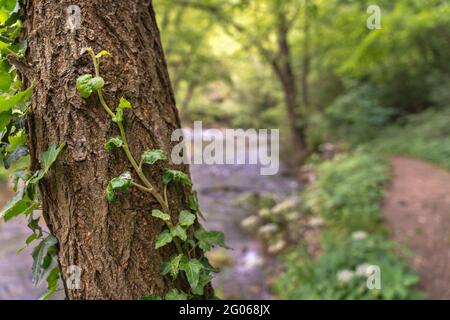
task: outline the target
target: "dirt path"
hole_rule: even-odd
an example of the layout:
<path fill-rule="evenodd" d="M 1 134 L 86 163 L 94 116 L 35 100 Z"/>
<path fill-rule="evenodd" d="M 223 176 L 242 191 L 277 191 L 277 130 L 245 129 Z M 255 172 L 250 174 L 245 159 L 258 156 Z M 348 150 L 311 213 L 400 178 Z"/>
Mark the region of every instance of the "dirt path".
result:
<path fill-rule="evenodd" d="M 390 161 L 393 172 L 392 183 L 387 191 L 383 211 L 387 221 L 393 231 L 394 239 L 407 246 L 412 252 L 411 262 L 414 269 L 421 273 L 421 286 L 430 299 L 450 299 L 450 172 L 434 165 L 418 160 L 405 157 L 392 157 Z"/>

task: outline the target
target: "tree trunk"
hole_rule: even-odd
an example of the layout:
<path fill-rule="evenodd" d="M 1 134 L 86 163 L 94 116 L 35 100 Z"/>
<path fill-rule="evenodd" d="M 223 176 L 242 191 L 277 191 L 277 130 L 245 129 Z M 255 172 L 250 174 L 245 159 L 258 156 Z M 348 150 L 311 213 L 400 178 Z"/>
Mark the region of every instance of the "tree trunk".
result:
<path fill-rule="evenodd" d="M 298 95 L 297 82 L 293 70 L 291 62 L 290 49 L 288 41 L 288 29 L 283 17 L 280 17 L 280 24 L 278 27 L 278 59 L 273 61 L 272 66 L 276 75 L 279 79 L 282 87 L 287 111 L 289 124 L 293 146 L 297 162 L 302 163 L 308 153 L 308 148 L 305 133 L 305 115 L 300 113 L 298 102 Z"/>
<path fill-rule="evenodd" d="M 309 11 L 308 9 L 310 4 L 308 0 L 305 0 L 304 7 L 305 7 L 304 12 L 304 25 L 303 29 L 304 33 L 303 50 L 304 51 L 302 61 L 302 70 L 301 74 L 302 90 L 302 97 L 304 108 L 308 111 L 310 102 L 309 95 L 309 79 L 311 59 L 310 50 L 310 32 Z"/>
<path fill-rule="evenodd" d="M 40 184 L 44 216 L 50 230 L 59 239 L 59 260 L 63 282 L 66 282 L 68 267 L 73 265 L 81 267 L 82 290 L 65 290 L 68 299 L 135 299 L 145 295 L 162 295 L 174 286 L 185 289 L 186 283 L 182 280 L 175 284 L 159 274 L 161 263 L 175 252 L 175 248 L 168 246 L 155 251 L 155 239 L 163 228 L 163 224 L 149 215 L 152 209 L 160 209 L 156 201 L 145 193 L 134 189 L 120 197 L 120 202 L 109 206 L 104 195 L 109 180 L 126 171 L 134 172 L 122 152 L 106 152 L 103 146 L 109 137 L 119 135 L 118 131 L 94 95 L 85 102 L 76 92 L 76 80 L 79 75 L 94 72 L 89 56 L 80 54 L 83 48 L 92 47 L 95 51 L 108 50 L 112 56 L 103 58 L 100 71 L 106 82 L 105 96 L 109 105 L 116 106 L 122 96 L 131 101 L 135 108 L 126 111 L 124 123 L 133 155 L 137 160 L 145 149 L 164 149 L 169 155 L 174 143 L 170 139 L 172 131 L 180 125 L 151 1 L 139 0 L 118 1 L 114 0 L 79 0 L 75 2 L 81 9 L 81 28 L 73 32 L 66 30 L 66 8 L 73 4 L 73 0 L 29 0 L 26 9 L 26 34 L 29 44 L 27 60 L 33 71 L 25 75 L 28 83 L 35 80 L 31 114 L 28 119 L 28 130 L 33 170 L 38 168 L 38 157 L 52 144 L 67 143 L 50 174 Z M 169 197 L 172 214 L 186 208 L 186 190 L 169 189 Z M 157 188 L 162 189 L 162 165 L 158 164 L 145 172 Z M 187 167 L 169 165 L 173 169 L 187 171 Z"/>

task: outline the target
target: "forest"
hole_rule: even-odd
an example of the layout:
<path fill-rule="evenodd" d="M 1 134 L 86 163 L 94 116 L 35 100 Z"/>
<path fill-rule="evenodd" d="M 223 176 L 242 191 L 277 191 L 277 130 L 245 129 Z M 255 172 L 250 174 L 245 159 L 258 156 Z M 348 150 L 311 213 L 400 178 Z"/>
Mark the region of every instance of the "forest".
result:
<path fill-rule="evenodd" d="M 0 207 L 0 300 L 424 300 L 450 300 L 450 2 L 446 0 L 253 0 L 59 0 L 0 0 Z"/>

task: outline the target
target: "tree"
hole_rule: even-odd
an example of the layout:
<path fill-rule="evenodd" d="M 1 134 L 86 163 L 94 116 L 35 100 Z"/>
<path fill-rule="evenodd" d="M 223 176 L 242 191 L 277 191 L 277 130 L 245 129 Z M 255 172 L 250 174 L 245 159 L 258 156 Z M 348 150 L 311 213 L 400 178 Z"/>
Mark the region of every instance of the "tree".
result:
<path fill-rule="evenodd" d="M 65 285 L 66 295 L 69 299 L 135 299 L 145 295 L 162 296 L 173 287 L 187 291 L 189 277 L 180 277 L 174 282 L 160 274 L 161 264 L 176 252 L 175 247 L 171 245 L 155 250 L 155 241 L 164 227 L 163 222 L 149 215 L 152 209 L 162 209 L 157 200 L 140 191 L 128 193 L 113 206 L 105 200 L 105 190 L 111 179 L 122 174 L 124 169 L 133 170 L 122 153 L 105 151 L 104 144 L 109 138 L 119 133 L 102 108 L 102 100 L 93 95 L 84 101 L 76 91 L 76 80 L 82 74 L 92 73 L 94 68 L 89 56 L 82 53 L 83 48 L 92 47 L 96 52 L 106 48 L 113 57 L 102 59 L 102 73 L 106 82 L 104 89 L 106 104 L 117 105 L 123 96 L 135 106 L 126 113 L 123 122 L 129 138 L 128 146 L 133 157 L 138 160 L 145 149 L 160 149 L 169 154 L 175 143 L 171 141 L 171 134 L 180 124 L 154 13 L 151 2 L 134 0 L 125 2 L 109 0 L 95 1 L 81 0 L 77 2 L 81 10 L 81 28 L 74 30 L 66 29 L 66 18 L 60 12 L 71 5 L 71 1 L 48 2 L 31 0 L 27 2 L 25 10 L 26 36 L 29 46 L 25 62 L 15 61 L 26 84 L 34 83 L 31 111 L 26 120 L 32 171 L 42 167 L 42 154 L 52 145 L 66 145 L 50 171 L 39 182 L 44 217 L 50 232 L 58 239 L 58 256 L 62 279 L 66 283 L 70 266 L 78 266 L 81 271 L 82 290 L 71 290 Z M 188 206 L 189 187 L 180 184 L 177 189 L 169 187 L 167 192 L 172 218 Z M 143 172 L 159 192 L 163 193 L 162 165 L 158 162 L 153 166 L 143 168 Z M 188 172 L 188 167 L 171 165 L 169 168 Z M 200 251 L 193 252 L 194 257 L 200 255 Z"/>

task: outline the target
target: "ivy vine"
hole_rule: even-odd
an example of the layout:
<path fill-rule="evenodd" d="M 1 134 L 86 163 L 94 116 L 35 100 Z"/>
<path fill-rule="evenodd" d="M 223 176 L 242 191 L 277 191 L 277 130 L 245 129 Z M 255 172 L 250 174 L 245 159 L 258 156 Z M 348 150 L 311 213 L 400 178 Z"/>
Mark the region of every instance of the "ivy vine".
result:
<path fill-rule="evenodd" d="M 105 190 L 105 197 L 110 204 L 115 204 L 119 192 L 128 191 L 133 187 L 136 189 L 147 193 L 158 202 L 160 209 L 152 209 L 151 216 L 163 222 L 165 227 L 158 237 L 155 242 L 155 249 L 159 249 L 173 243 L 177 253 L 161 265 L 161 275 L 170 277 L 174 280 L 178 277 L 185 277 L 190 285 L 189 291 L 185 292 L 172 288 L 163 298 L 167 300 L 177 300 L 198 299 L 205 295 L 204 289 L 212 281 L 212 273 L 218 271 L 209 264 L 208 259 L 204 256 L 204 252 L 210 250 L 214 245 L 226 247 L 223 233 L 215 231 L 208 231 L 197 227 L 196 220 L 200 214 L 197 195 L 192 189 L 192 183 L 188 175 L 180 171 L 165 168 L 162 173 L 163 193 L 159 192 L 145 174 L 143 168 L 159 162 L 167 162 L 167 157 L 164 151 L 157 149 L 144 151 L 138 162 L 133 156 L 130 150 L 124 125 L 124 118 L 125 110 L 134 108 L 129 101 L 122 97 L 114 111 L 107 104 L 103 94 L 104 80 L 100 75 L 100 63 L 102 58 L 111 54 L 104 50 L 96 54 L 91 48 L 83 50 L 91 56 L 95 71 L 95 75 L 89 74 L 81 75 L 77 80 L 76 87 L 81 97 L 87 98 L 96 93 L 102 106 L 112 121 L 119 129 L 120 135 L 112 137 L 105 143 L 104 148 L 109 151 L 120 149 L 124 152 L 138 179 L 133 179 L 132 174 L 126 171 L 119 176 L 112 179 Z M 174 220 L 171 215 L 171 211 L 167 195 L 167 188 L 171 185 L 179 186 L 183 185 L 189 189 L 188 208 L 179 212 Z M 157 296 L 146 296 L 141 299 L 162 299 Z M 202 258 L 196 258 L 196 251 L 202 251 Z M 195 229 L 192 237 L 188 231 L 191 228 Z"/>

